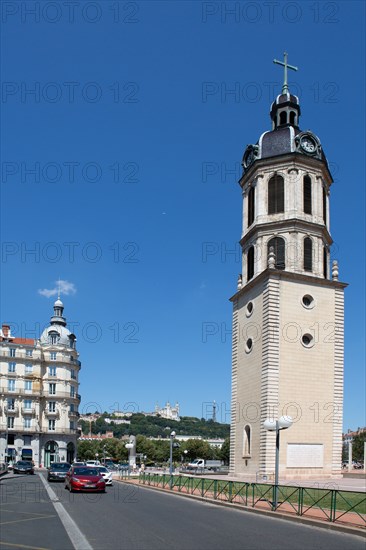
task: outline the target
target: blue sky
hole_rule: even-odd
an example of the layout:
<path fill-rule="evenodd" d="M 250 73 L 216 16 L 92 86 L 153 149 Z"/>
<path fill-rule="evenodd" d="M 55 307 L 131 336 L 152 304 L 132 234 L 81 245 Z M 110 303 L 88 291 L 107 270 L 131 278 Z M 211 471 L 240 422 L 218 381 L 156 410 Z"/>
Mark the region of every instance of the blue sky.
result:
<path fill-rule="evenodd" d="M 209 416 L 210 402 L 218 402 L 218 420 L 229 421 L 231 370 L 231 305 L 228 299 L 235 291 L 240 262 L 237 245 L 241 232 L 240 164 L 245 145 L 256 142 L 262 132 L 270 128 L 269 109 L 273 97 L 281 90 L 282 70 L 271 61 L 289 51 L 289 63 L 299 66 L 299 72 L 290 74 L 290 89 L 301 97 L 301 128 L 313 130 L 321 139 L 335 179 L 331 195 L 331 232 L 335 242 L 332 254 L 340 263 L 340 280 L 346 281 L 345 429 L 365 425 L 364 318 L 364 74 L 364 2 L 101 2 L 74 3 L 2 2 L 2 210 L 1 321 L 11 322 L 18 335 L 31 337 L 49 321 L 54 298 L 39 294 L 39 289 L 54 289 L 57 279 L 70 283 L 62 295 L 66 316 L 76 333 L 83 367 L 81 373 L 82 411 L 101 409 L 153 410 L 155 402 L 180 401 L 182 415 Z"/>

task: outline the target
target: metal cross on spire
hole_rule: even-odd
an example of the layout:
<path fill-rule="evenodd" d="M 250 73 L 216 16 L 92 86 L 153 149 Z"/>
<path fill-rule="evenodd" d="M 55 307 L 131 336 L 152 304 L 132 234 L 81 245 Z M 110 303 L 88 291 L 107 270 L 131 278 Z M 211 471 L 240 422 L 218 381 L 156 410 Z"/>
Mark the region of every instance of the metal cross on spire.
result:
<path fill-rule="evenodd" d="M 273 62 L 280 65 L 284 67 L 284 80 L 282 88 L 282 94 L 286 94 L 289 90 L 288 86 L 287 71 L 289 69 L 296 71 L 298 70 L 298 67 L 293 66 L 288 64 L 287 62 L 287 58 L 288 56 L 287 52 L 284 52 L 284 62 L 274 59 Z"/>

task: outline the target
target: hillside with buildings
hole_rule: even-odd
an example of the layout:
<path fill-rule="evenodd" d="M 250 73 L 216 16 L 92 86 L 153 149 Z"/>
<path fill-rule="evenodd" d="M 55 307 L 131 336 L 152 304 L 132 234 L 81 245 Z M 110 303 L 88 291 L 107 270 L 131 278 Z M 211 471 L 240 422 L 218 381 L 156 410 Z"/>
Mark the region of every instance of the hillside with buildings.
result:
<path fill-rule="evenodd" d="M 205 439 L 224 439 L 230 436 L 230 428 L 229 424 L 223 424 L 209 420 L 183 416 L 178 420 L 164 418 L 159 415 L 149 415 L 145 413 L 127 413 L 123 416 L 119 415 L 111 415 L 107 413 L 97 414 L 82 415 L 79 422 L 81 429 L 83 435 L 109 434 L 113 437 L 120 438 L 127 435 L 142 435 L 147 437 L 162 438 L 166 438 L 173 429 L 178 436 L 192 436 L 201 437 Z"/>

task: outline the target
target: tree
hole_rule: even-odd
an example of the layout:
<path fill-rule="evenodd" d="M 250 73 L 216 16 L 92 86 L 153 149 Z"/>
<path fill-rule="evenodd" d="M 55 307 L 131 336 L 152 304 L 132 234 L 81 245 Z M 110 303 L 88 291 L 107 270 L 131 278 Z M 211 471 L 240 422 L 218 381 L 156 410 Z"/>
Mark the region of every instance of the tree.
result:
<path fill-rule="evenodd" d="M 198 439 L 188 439 L 185 444 L 186 449 L 188 452 L 186 457 L 190 460 L 194 460 L 195 458 L 212 459 L 214 452 L 211 446 L 205 441 Z"/>
<path fill-rule="evenodd" d="M 136 438 L 136 452 L 142 454 L 146 456 L 148 460 L 153 461 L 155 460 L 156 451 L 156 447 L 153 441 L 150 440 L 143 436 L 139 435 Z"/>
<path fill-rule="evenodd" d="M 366 440 L 366 432 L 362 432 L 360 433 L 354 437 L 352 444 L 352 456 L 353 460 L 360 462 L 363 462 L 364 458 L 364 444 Z"/>
<path fill-rule="evenodd" d="M 220 459 L 224 461 L 225 464 L 229 464 L 230 460 L 230 438 L 226 438 L 220 450 Z"/>
<path fill-rule="evenodd" d="M 78 441 L 77 449 L 77 456 L 79 460 L 93 460 L 95 459 L 95 455 L 98 451 L 98 441 L 93 441 L 85 440 L 83 441 Z"/>

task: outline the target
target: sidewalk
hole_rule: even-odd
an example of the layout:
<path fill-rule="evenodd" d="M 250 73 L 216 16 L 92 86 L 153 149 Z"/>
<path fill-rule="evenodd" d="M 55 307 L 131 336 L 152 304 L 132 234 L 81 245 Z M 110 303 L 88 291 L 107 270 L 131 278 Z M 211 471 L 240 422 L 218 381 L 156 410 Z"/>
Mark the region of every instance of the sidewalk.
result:
<path fill-rule="evenodd" d="M 201 491 L 200 487 L 178 486 L 174 486 L 171 490 L 166 483 L 165 487 L 155 485 L 154 481 L 150 486 L 148 480 L 144 485 L 140 480 L 135 478 L 123 479 L 116 477 L 116 480 L 137 485 L 150 489 L 163 491 L 169 493 L 174 493 L 185 497 L 197 499 L 210 502 L 221 505 L 232 506 L 248 511 L 268 514 L 274 517 L 280 517 L 294 520 L 305 523 L 314 522 L 324 527 L 346 531 L 352 529 L 359 534 L 362 533 L 366 536 L 366 531 L 365 514 L 358 514 L 351 511 L 345 511 L 339 508 L 335 513 L 335 522 L 330 520 L 331 514 L 330 510 L 321 506 L 317 507 L 315 503 L 311 505 L 304 504 L 301 510 L 301 516 L 298 512 L 299 509 L 296 502 L 281 501 L 281 494 L 279 494 L 279 504 L 277 510 L 273 511 L 270 499 L 272 492 L 268 493 L 268 498 L 253 498 L 252 494 L 246 495 L 238 493 L 229 497 L 226 491 L 216 493 L 216 499 L 212 489 Z M 218 479 L 225 484 L 230 481 L 244 481 L 241 479 L 229 479 L 228 476 L 217 476 L 203 477 L 208 481 Z M 326 486 L 322 485 L 315 485 L 314 489 L 338 489 L 330 485 Z M 305 487 L 305 484 L 287 483 L 286 486 L 293 486 L 297 491 L 296 487 L 301 486 Z M 202 479 L 197 476 L 197 480 Z M 282 486 L 286 484 L 281 483 Z"/>
<path fill-rule="evenodd" d="M 322 478 L 309 480 L 297 479 L 292 480 L 279 478 L 279 485 L 308 487 L 322 489 L 334 489 L 350 491 L 366 492 L 366 476 L 364 470 L 358 470 L 351 473 L 345 472 L 344 477 L 339 479 L 326 479 Z M 250 476 L 243 477 L 239 476 L 223 475 L 217 475 L 213 474 L 204 474 L 205 479 L 212 479 L 252 483 L 258 483 L 272 485 L 273 481 L 256 481 L 256 479 Z M 146 474 L 169 474 L 168 468 L 165 471 L 153 468 L 144 470 Z M 175 471 L 173 475 L 192 476 L 192 473 L 190 473 Z M 197 474 L 197 477 L 204 477 L 198 474 Z"/>

